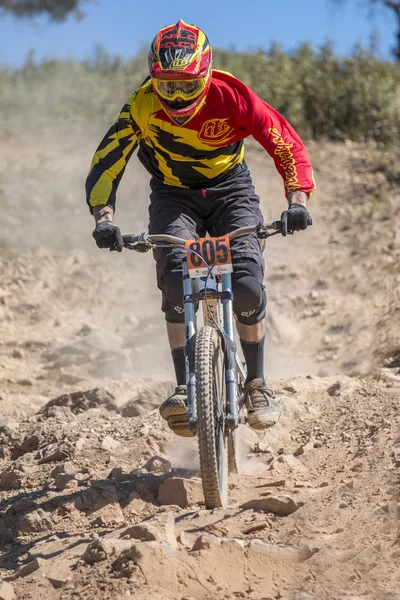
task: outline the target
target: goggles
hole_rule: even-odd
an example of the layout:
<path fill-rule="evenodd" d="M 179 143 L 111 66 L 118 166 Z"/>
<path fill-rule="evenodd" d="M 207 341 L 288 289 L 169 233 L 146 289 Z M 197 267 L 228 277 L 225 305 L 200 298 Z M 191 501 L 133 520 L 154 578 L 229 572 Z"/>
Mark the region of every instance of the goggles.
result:
<path fill-rule="evenodd" d="M 164 100 L 173 101 L 179 98 L 189 101 L 197 98 L 206 87 L 206 78 L 202 78 L 190 80 L 164 80 L 153 78 L 152 81 L 157 92 Z"/>

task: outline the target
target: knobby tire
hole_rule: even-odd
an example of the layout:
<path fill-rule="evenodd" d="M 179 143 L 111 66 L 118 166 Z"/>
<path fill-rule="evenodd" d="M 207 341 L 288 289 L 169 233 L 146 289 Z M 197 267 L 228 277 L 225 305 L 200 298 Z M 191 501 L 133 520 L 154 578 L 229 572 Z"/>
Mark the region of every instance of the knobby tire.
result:
<path fill-rule="evenodd" d="M 225 384 L 224 379 L 223 356 L 217 331 L 212 327 L 205 325 L 197 332 L 195 346 L 195 364 L 197 415 L 197 426 L 200 462 L 203 490 L 206 508 L 210 509 L 227 506 L 228 497 L 228 441 L 225 431 L 224 415 L 225 411 Z"/>

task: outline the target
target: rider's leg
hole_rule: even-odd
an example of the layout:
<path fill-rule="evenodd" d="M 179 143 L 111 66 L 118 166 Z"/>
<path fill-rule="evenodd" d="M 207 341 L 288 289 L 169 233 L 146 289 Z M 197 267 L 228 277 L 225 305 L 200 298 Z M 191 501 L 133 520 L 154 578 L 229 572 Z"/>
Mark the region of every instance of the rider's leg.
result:
<path fill-rule="evenodd" d="M 238 237 L 231 242 L 231 249 L 233 266 L 232 285 L 234 299 L 233 306 L 238 323 L 238 331 L 248 373 L 244 391 L 248 412 L 247 421 L 254 429 L 264 429 L 274 424 L 279 416 L 279 408 L 264 380 L 264 321 L 266 306 L 266 297 L 263 283 L 264 273 L 264 263 L 260 243 L 255 233 Z M 206 223 L 208 231 L 214 236 L 223 235 L 240 227 L 261 224 L 263 219 L 259 206 L 259 199 L 255 192 L 248 169 L 237 172 L 235 177 L 207 191 L 205 195 L 210 201 L 210 219 Z"/>
<path fill-rule="evenodd" d="M 173 394 L 162 403 L 159 409 L 161 416 L 167 421 L 170 428 L 177 434 L 184 437 L 189 437 L 193 435 L 188 427 L 188 417 L 186 383 L 185 346 L 185 329 L 182 296 L 182 272 L 176 268 L 182 258 L 177 258 L 170 261 L 165 265 L 162 284 L 163 300 L 162 308 L 165 314 L 167 325 L 167 332 L 176 376 L 177 386 Z"/>
<path fill-rule="evenodd" d="M 175 373 L 178 386 L 185 385 L 186 381 L 185 354 L 184 345 L 185 347 L 185 327 L 184 323 L 171 323 L 167 322 L 167 333 L 174 365 Z"/>
<path fill-rule="evenodd" d="M 162 292 L 162 310 L 165 314 L 167 325 L 167 331 L 177 382 L 177 386 L 174 393 L 162 403 L 159 409 L 161 416 L 167 421 L 169 426 L 176 434 L 186 437 L 193 435 L 188 426 L 185 356 L 185 335 L 181 260 L 185 255 L 183 249 L 176 248 L 157 248 L 154 253 L 157 264 L 157 278 L 158 286 Z M 166 186 L 161 186 L 154 185 L 151 196 L 149 232 L 170 234 L 185 239 L 191 239 L 205 235 L 205 227 L 197 208 L 202 205 L 200 190 L 194 194 L 199 198 L 192 198 L 187 190 L 180 191 Z"/>
<path fill-rule="evenodd" d="M 241 346 L 247 367 L 247 376 L 246 383 L 256 379 L 262 379 L 264 382 L 264 353 L 265 331 L 265 318 L 260 321 L 252 325 L 247 325 L 237 321 L 236 324 Z"/>
<path fill-rule="evenodd" d="M 279 408 L 271 392 L 266 385 L 264 375 L 264 340 L 266 304 L 266 297 L 263 282 L 263 271 L 261 265 L 255 261 L 238 259 L 234 267 L 234 272 L 232 278 L 232 283 L 234 298 L 234 308 L 237 319 L 237 328 L 247 369 L 247 377 L 244 390 L 247 409 L 248 413 L 247 420 L 251 427 L 255 429 L 265 429 L 276 423 L 279 417 Z"/>

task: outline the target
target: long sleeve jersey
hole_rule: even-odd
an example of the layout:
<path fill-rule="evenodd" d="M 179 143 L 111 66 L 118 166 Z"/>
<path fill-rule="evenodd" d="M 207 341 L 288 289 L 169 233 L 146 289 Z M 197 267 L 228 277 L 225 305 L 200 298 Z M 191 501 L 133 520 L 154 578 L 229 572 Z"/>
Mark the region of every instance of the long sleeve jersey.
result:
<path fill-rule="evenodd" d="M 128 161 L 137 147 L 139 159 L 154 179 L 164 185 L 190 189 L 206 188 L 214 185 L 244 160 L 244 139 L 251 135 L 259 142 L 272 158 L 283 180 L 285 192 L 300 190 L 310 195 L 315 187 L 311 164 L 304 146 L 296 132 L 282 115 L 261 99 L 242 82 L 229 73 L 213 70 L 211 82 L 206 101 L 200 111 L 184 125 L 178 126 L 167 115 L 154 92 L 149 78 L 132 94 L 99 146 L 93 158 L 86 184 L 87 201 L 92 212 L 94 206 L 107 204 L 114 208 L 116 191 Z"/>

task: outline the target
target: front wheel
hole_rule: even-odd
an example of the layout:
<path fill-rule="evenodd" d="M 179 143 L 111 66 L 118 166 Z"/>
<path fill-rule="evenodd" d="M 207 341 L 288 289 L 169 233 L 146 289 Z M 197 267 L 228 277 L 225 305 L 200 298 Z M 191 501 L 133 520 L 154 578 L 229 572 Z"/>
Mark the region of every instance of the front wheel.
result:
<path fill-rule="evenodd" d="M 219 337 L 217 332 L 213 327 L 205 326 L 197 332 L 195 346 L 195 368 L 197 411 L 197 426 L 201 472 L 205 504 L 208 509 L 226 506 L 228 493 L 228 471 L 227 448 L 228 442 L 225 432 L 225 401 L 224 361 Z"/>

